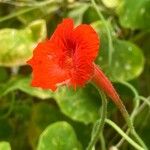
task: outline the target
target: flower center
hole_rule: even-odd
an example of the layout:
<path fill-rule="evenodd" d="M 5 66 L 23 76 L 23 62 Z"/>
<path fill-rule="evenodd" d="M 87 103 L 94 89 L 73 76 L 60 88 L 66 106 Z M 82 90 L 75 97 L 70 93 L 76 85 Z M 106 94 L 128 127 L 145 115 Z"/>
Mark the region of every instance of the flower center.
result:
<path fill-rule="evenodd" d="M 59 61 L 60 67 L 64 69 L 70 70 L 73 66 L 73 59 L 76 47 L 75 42 L 71 41 L 73 40 L 67 39 L 64 41 L 64 47 L 65 47 L 63 51 L 64 52 L 62 56 Z"/>
<path fill-rule="evenodd" d="M 65 45 L 66 49 L 66 53 L 69 57 L 73 57 L 75 50 L 76 46 L 75 42 L 69 39 L 67 39 Z"/>

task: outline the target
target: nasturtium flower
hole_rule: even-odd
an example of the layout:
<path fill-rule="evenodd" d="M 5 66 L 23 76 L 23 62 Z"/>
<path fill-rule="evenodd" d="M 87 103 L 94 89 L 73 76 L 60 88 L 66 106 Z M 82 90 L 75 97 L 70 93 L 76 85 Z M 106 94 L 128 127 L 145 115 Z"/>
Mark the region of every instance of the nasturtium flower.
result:
<path fill-rule="evenodd" d="M 94 62 L 95 59 L 98 53 L 100 42 L 99 38 L 97 34 L 91 26 L 86 24 L 82 24 L 74 28 L 73 20 L 68 18 L 63 20 L 57 27 L 51 38 L 43 42 L 39 43 L 33 52 L 33 56 L 27 63 L 32 67 L 33 71 L 33 75 L 32 86 L 39 87 L 46 89 L 50 89 L 54 91 L 56 90 L 58 86 L 63 85 L 73 86 L 75 88 L 79 86 L 80 87 L 84 86 L 87 82 L 92 81 L 107 94 L 111 98 L 116 101 L 119 97 L 117 93 L 113 87 L 111 83 L 101 70 Z"/>
<path fill-rule="evenodd" d="M 29 64 L 32 66 L 33 70 L 33 78 L 32 85 L 34 86 L 38 86 L 44 88 L 48 88 L 54 90 L 56 90 L 57 86 L 61 84 L 66 84 L 71 85 L 74 87 L 78 86 L 82 86 L 88 81 L 91 79 L 94 73 L 94 66 L 93 62 L 97 55 L 99 47 L 99 41 L 97 33 L 96 33 L 90 25 L 83 24 L 78 26 L 74 28 L 73 20 L 71 19 L 64 19 L 62 23 L 58 25 L 58 26 L 53 34 L 50 39 L 40 43 L 38 45 L 35 49 L 33 54 L 33 58 L 28 61 L 28 65 Z"/>

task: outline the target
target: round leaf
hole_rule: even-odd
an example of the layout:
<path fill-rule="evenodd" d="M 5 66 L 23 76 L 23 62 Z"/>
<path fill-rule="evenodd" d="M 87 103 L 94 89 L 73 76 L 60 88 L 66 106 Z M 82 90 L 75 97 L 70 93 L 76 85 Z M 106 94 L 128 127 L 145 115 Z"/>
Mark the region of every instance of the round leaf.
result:
<path fill-rule="evenodd" d="M 52 96 L 52 92 L 49 90 L 44 90 L 40 88 L 33 87 L 30 85 L 30 81 L 31 82 L 29 77 L 15 77 L 17 78 L 13 78 L 3 85 L 1 89 L 0 88 L 0 93 L 1 97 L 3 95 L 5 95 L 12 91 L 16 90 L 20 90 L 32 96 L 33 96 L 43 99 L 51 98 Z"/>
<path fill-rule="evenodd" d="M 57 122 L 47 127 L 41 135 L 39 141 L 37 150 L 81 150 L 81 148 L 76 136 L 76 135 L 72 127 L 66 122 Z"/>
<path fill-rule="evenodd" d="M 85 86 L 87 87 L 77 89 L 76 91 L 73 89 L 64 88 L 60 88 L 54 96 L 62 112 L 66 115 L 74 120 L 83 122 L 83 123 L 87 124 L 95 121 L 98 117 L 98 111 L 100 107 L 100 98 L 95 88 L 89 84 Z"/>
<path fill-rule="evenodd" d="M 118 13 L 120 22 L 122 25 L 123 26 L 127 28 L 136 29 L 149 29 L 150 25 L 150 0 L 122 0 L 122 4 L 121 2 L 119 9 L 118 7 Z"/>
<path fill-rule="evenodd" d="M 107 58 L 107 53 L 106 49 L 103 49 L 103 52 L 101 52 L 101 56 L 99 57 L 98 62 L 105 72 L 108 72 L 108 76 L 110 76 L 113 81 L 125 80 L 126 81 L 135 78 L 140 75 L 143 70 L 144 64 L 144 58 L 142 53 L 140 49 L 135 45 L 130 42 L 121 40 L 114 40 L 113 44 L 114 46 L 114 50 L 112 56 L 112 62 L 110 67 L 108 69 L 107 63 L 105 59 L 106 56 Z"/>
<path fill-rule="evenodd" d="M 140 75 L 144 67 L 144 57 L 142 52 L 140 48 L 139 48 L 134 44 L 128 41 L 122 40 L 120 40 L 114 37 L 112 37 L 113 39 L 113 44 L 112 61 L 110 66 L 109 67 L 108 60 L 108 56 L 109 50 L 107 36 L 106 30 L 103 24 L 104 23 L 98 22 L 92 24 L 99 34 L 101 38 L 101 44 L 99 56 L 97 58 L 97 63 L 112 80 L 117 82 L 118 80 L 122 80 L 127 81 L 135 78 Z"/>

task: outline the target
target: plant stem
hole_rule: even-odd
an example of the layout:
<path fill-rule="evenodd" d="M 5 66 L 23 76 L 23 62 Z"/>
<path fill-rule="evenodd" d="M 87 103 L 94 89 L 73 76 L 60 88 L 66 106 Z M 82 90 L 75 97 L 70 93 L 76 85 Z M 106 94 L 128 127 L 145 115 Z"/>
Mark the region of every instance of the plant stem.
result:
<path fill-rule="evenodd" d="M 146 150 L 143 148 L 135 142 L 125 133 L 112 121 L 108 119 L 105 120 L 107 124 L 108 124 L 112 127 L 122 136 L 127 140 L 125 141 L 128 141 L 132 146 L 138 150 Z"/>
<path fill-rule="evenodd" d="M 92 150 L 92 149 L 96 143 L 99 137 L 100 134 L 101 136 L 104 126 L 107 113 L 107 100 L 105 94 L 101 91 L 99 89 L 99 92 L 101 96 L 102 104 L 101 115 L 100 122 L 99 120 L 95 131 L 94 133 L 93 131 L 93 137 L 92 135 L 91 140 L 86 150 Z"/>
<path fill-rule="evenodd" d="M 108 44 L 109 48 L 107 49 L 109 49 L 108 58 L 109 62 L 108 63 L 110 67 L 112 60 L 113 45 L 112 41 L 111 32 L 110 32 L 108 24 L 101 12 L 97 6 L 97 3 L 96 5 L 95 0 L 91 0 L 91 2 L 93 6 L 93 7 L 96 11 L 99 17 L 104 24 L 104 25 L 106 29 L 108 41 L 109 46 Z"/>
<path fill-rule="evenodd" d="M 149 104 L 148 98 L 147 98 L 140 96 L 139 97 L 140 99 L 144 101 L 144 103 L 137 109 L 136 109 L 134 117 L 135 117 L 145 108 L 146 104 L 150 107 L 150 102 Z M 120 147 L 123 143 L 125 139 L 124 140 L 124 136 L 116 145 L 116 147 Z M 128 135 L 130 130 L 128 129 L 127 128 L 126 134 Z M 132 115 L 131 114 L 131 116 L 132 116 Z M 134 119 L 134 118 L 133 117 L 133 119 Z"/>
<path fill-rule="evenodd" d="M 136 132 L 134 128 L 133 123 L 137 109 L 138 109 L 140 103 L 140 99 L 138 93 L 134 87 L 130 84 L 126 82 L 122 81 L 119 82 L 125 85 L 129 88 L 131 89 L 135 96 L 134 98 L 135 102 L 135 106 L 133 111 L 131 115 L 131 119 L 125 107 L 121 101 L 120 105 L 122 105 L 120 108 L 120 110 L 126 121 L 129 128 L 127 131 L 128 133 L 130 132 L 134 137 L 139 144 L 146 150 L 148 149 L 145 144 Z M 117 145 L 121 145 L 119 144 L 123 142 L 123 139 L 121 139 Z"/>
<path fill-rule="evenodd" d="M 106 148 L 105 141 L 103 133 L 102 132 L 100 136 L 101 148 L 102 150 L 106 150 Z"/>
<path fill-rule="evenodd" d="M 126 86 L 130 89 L 132 90 L 130 91 L 132 91 L 134 95 L 134 100 L 133 98 L 134 102 L 134 108 L 131 114 L 131 117 L 132 123 L 135 117 L 135 113 L 139 106 L 140 102 L 139 95 L 137 91 L 132 85 L 127 82 L 123 81 L 120 81 L 120 83 Z M 123 143 L 125 139 L 124 138 L 123 136 L 118 143 L 117 142 L 116 147 L 120 147 Z M 126 134 L 128 135 L 130 133 L 130 129 L 127 129 Z M 125 128 L 126 124 L 125 126 L 122 128 Z"/>
<path fill-rule="evenodd" d="M 130 83 L 123 81 L 119 81 L 120 83 L 126 86 L 130 89 L 132 90 L 130 91 L 132 91 L 134 95 L 134 100 L 133 98 L 134 102 L 134 108 L 131 114 L 131 119 L 133 123 L 135 117 L 135 113 L 138 108 L 140 104 L 140 100 L 139 95 L 137 91 L 134 87 L 134 85 L 133 87 Z"/>
<path fill-rule="evenodd" d="M 134 129 L 132 132 L 131 132 L 134 137 L 137 141 L 138 143 L 139 141 L 139 144 L 145 149 L 143 150 L 148 150 L 147 146 L 145 144 L 141 138 L 140 137 Z"/>
<path fill-rule="evenodd" d="M 121 100 L 119 106 L 119 107 L 122 114 L 126 121 L 129 128 L 130 132 L 138 142 L 144 149 L 144 150 L 148 150 L 148 149 L 142 140 L 136 132 L 133 125 L 132 121 L 125 107 L 122 102 Z"/>
<path fill-rule="evenodd" d="M 149 101 L 150 99 L 150 95 L 148 98 L 142 97 L 144 96 L 139 96 L 139 98 L 143 101 L 150 107 L 150 103 Z"/>

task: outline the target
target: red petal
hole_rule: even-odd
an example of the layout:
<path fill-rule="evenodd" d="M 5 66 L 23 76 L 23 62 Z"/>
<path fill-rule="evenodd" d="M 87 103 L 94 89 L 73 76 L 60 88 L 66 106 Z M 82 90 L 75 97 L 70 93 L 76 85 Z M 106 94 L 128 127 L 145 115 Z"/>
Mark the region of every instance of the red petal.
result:
<path fill-rule="evenodd" d="M 98 52 L 99 46 L 99 39 L 97 34 L 94 30 L 90 25 L 82 24 L 84 25 L 80 25 L 74 29 L 73 33 L 73 37 L 74 41 L 78 44 L 77 45 L 76 53 L 80 54 L 84 54 L 84 56 L 88 59 L 92 61 L 96 58 Z"/>
<path fill-rule="evenodd" d="M 32 85 L 37 87 L 48 88 L 55 90 L 58 83 L 60 83 L 66 80 L 68 80 L 69 76 L 67 71 L 60 68 L 60 67 L 58 64 L 59 59 L 61 56 L 61 51 L 49 41 L 48 41 L 40 43 L 36 48 L 35 48 L 33 57 L 28 62 L 28 64 L 30 64 L 33 70 L 33 78 Z"/>
<path fill-rule="evenodd" d="M 93 64 L 93 62 L 97 55 L 99 46 L 99 41 L 97 33 L 94 30 L 91 26 L 87 25 L 81 25 L 77 27 L 76 27 L 73 32 L 72 38 L 73 38 L 74 43 L 76 43 L 76 47 L 74 57 L 74 64 L 75 66 L 72 75 L 73 76 L 72 80 L 73 84 L 78 83 L 76 84 L 82 85 L 90 79 L 94 71 Z"/>
<path fill-rule="evenodd" d="M 53 44 L 54 43 L 60 47 L 58 48 L 65 49 L 66 49 L 66 39 L 72 38 L 71 37 L 71 36 L 73 29 L 73 20 L 68 18 L 69 19 L 63 19 L 62 23 L 59 24 L 56 29 L 52 36 L 51 36 L 50 40 Z"/>

